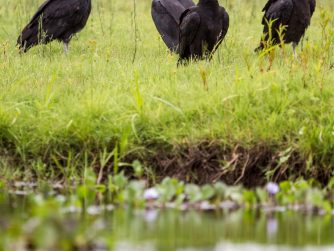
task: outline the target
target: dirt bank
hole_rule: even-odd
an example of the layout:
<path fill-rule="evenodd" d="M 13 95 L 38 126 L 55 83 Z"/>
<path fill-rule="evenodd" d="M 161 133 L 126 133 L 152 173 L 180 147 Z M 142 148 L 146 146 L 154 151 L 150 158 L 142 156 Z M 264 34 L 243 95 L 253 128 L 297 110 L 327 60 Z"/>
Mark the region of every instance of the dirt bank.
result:
<path fill-rule="evenodd" d="M 192 144 L 188 143 L 168 148 L 162 148 L 146 160 L 141 160 L 148 166 L 150 166 L 155 174 L 156 180 L 159 181 L 168 176 L 174 177 L 184 181 L 199 184 L 211 183 L 218 181 L 222 181 L 230 185 L 242 184 L 248 187 L 252 187 L 262 185 L 270 180 L 278 182 L 283 180 L 290 179 L 294 180 L 300 177 L 307 179 L 313 179 L 324 185 L 328 183 L 331 174 L 329 167 L 325 168 L 309 163 L 309 160 L 291 148 L 281 151 L 278 146 L 273 145 L 263 144 L 248 148 L 237 145 L 233 147 L 224 146 L 219 141 L 204 141 L 196 144 Z M 311 164 L 312 168 L 308 168 Z"/>

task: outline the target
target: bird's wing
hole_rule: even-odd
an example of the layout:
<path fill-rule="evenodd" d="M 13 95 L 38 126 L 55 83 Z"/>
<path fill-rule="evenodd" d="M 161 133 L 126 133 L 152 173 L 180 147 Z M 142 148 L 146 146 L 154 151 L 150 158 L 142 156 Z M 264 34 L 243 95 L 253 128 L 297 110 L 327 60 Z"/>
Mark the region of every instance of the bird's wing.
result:
<path fill-rule="evenodd" d="M 316 1 L 315 0 L 311 0 L 309 1 L 310 7 L 311 16 L 312 16 L 315 10 L 316 6 Z"/>
<path fill-rule="evenodd" d="M 179 22 L 181 14 L 186 10 L 186 6 L 190 5 L 188 4 L 195 5 L 191 0 L 153 0 L 152 2 L 151 13 L 154 23 L 164 42 L 171 51 L 176 51 L 179 43 Z"/>
<path fill-rule="evenodd" d="M 191 0 L 176 0 L 178 1 L 187 9 L 193 6 L 195 6 L 195 3 Z"/>
<path fill-rule="evenodd" d="M 221 33 L 219 38 L 220 42 L 224 38 L 227 33 L 229 26 L 229 16 L 225 9 L 222 6 L 221 8 L 221 13 L 223 20 Z"/>
<path fill-rule="evenodd" d="M 30 20 L 29 24 L 33 23 L 33 21 L 37 19 L 43 12 L 44 10 L 50 3 L 56 1 L 54 0 L 46 0 L 38 9 L 36 13 L 35 13 L 31 19 L 31 22 Z"/>
<path fill-rule="evenodd" d="M 222 19 L 222 25 L 220 33 L 218 39 L 217 37 L 217 42 L 213 49 L 214 50 L 210 53 L 210 57 L 211 59 L 213 55 L 218 48 L 220 44 L 221 44 L 227 33 L 229 26 L 229 16 L 224 7 L 220 7 L 220 15 Z"/>
<path fill-rule="evenodd" d="M 278 0 L 268 0 L 268 1 L 262 10 L 264 12 L 266 12 L 273 3 L 277 1 Z"/>
<path fill-rule="evenodd" d="M 65 26 L 74 20 L 72 20 L 65 23 L 66 22 L 59 22 L 58 20 L 64 17 L 70 16 L 74 16 L 73 9 L 74 11 L 78 5 L 79 7 L 79 0 L 72 1 L 64 0 L 47 0 L 40 6 L 38 10 L 34 15 L 30 22 L 29 21 L 28 27 L 36 25 L 36 21 L 37 23 L 41 17 L 44 28 L 48 27 L 44 27 L 49 24 L 53 26 L 53 22 L 57 22 L 57 26 Z"/>
<path fill-rule="evenodd" d="M 191 0 L 160 0 L 160 2 L 162 5 L 166 10 L 173 18 L 178 25 L 180 18 L 181 15 L 184 11 L 192 6 L 196 6 L 195 5 Z"/>
<path fill-rule="evenodd" d="M 200 26 L 201 18 L 200 20 L 200 15 L 195 11 L 194 11 L 196 7 L 188 9 L 181 15 L 180 20 L 180 30 L 179 47 L 179 51 L 180 57 L 182 57 L 186 51 L 189 46 L 190 46 L 196 35 Z"/>
<path fill-rule="evenodd" d="M 292 13 L 293 7 L 293 1 L 291 0 L 270 0 L 263 9 L 265 12 L 262 22 L 263 25 L 265 25 L 267 20 L 279 20 L 279 23 L 286 24 L 290 19 Z"/>

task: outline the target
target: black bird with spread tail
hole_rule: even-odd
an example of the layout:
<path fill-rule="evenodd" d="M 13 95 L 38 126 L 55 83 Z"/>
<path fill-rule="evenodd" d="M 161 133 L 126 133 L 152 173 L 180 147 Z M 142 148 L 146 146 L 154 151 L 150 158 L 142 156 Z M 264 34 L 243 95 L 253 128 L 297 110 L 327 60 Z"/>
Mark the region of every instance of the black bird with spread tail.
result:
<path fill-rule="evenodd" d="M 152 5 L 151 12 L 154 23 L 164 42 L 171 51 L 177 52 L 177 48 L 179 43 L 179 23 L 181 15 L 185 10 L 196 5 L 190 0 L 153 0 Z"/>
<path fill-rule="evenodd" d="M 21 33 L 17 41 L 18 44 L 21 51 L 25 52 L 35 45 L 42 44 L 46 44 L 54 40 L 63 41 L 66 54 L 68 50 L 68 45 L 73 35 L 83 29 L 87 22 L 91 11 L 91 0 L 46 0 L 39 8 L 30 21 Z"/>
<path fill-rule="evenodd" d="M 219 6 L 218 0 L 199 0 L 198 6 L 191 7 L 184 11 L 180 17 L 179 34 L 179 63 L 187 61 L 190 59 L 211 59 L 212 55 L 224 38 L 229 28 L 229 16 L 224 7 Z"/>
<path fill-rule="evenodd" d="M 264 15 L 262 20 L 262 24 L 264 27 L 263 34 L 263 38 L 259 46 L 255 51 L 260 51 L 269 46 L 275 45 L 283 43 L 292 43 L 295 56 L 296 54 L 295 49 L 301 39 L 304 35 L 307 28 L 310 24 L 311 18 L 315 10 L 316 4 L 316 0 L 269 0 L 266 4 L 263 9 Z"/>

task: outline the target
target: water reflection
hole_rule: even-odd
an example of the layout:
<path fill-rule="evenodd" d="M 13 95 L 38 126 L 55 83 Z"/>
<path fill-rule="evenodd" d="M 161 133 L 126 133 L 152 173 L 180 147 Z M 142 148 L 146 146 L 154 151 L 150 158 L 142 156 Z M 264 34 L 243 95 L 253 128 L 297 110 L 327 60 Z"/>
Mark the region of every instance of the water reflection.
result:
<path fill-rule="evenodd" d="M 274 240 L 278 230 L 278 221 L 275 217 L 271 216 L 269 218 L 268 216 L 267 225 L 267 235 L 268 239 L 272 241 Z"/>
<path fill-rule="evenodd" d="M 67 210 L 62 207 L 57 207 L 54 200 L 47 200 L 42 203 L 31 202 L 30 198 L 20 197 L 20 199 L 8 197 L 5 201 L 10 203 L 0 203 L 0 250 L 19 250 L 26 251 L 43 250 L 47 251 L 52 250 L 104 251 L 108 250 L 123 251 L 220 251 L 235 251 L 239 250 L 254 251 L 262 250 L 275 251 L 295 251 L 299 250 L 320 251 L 334 250 L 334 218 L 330 216 L 316 216 L 288 211 L 282 212 L 267 212 L 260 210 L 249 211 L 243 210 L 232 211 L 227 210 L 200 212 L 202 211 L 183 211 L 168 209 L 133 210 L 116 208 L 110 206 L 90 207 L 86 209 L 89 214 L 84 215 L 75 210 Z"/>
<path fill-rule="evenodd" d="M 176 250 L 188 251 L 193 250 L 269 250 L 334 250 L 334 222 L 332 217 L 314 216 L 291 212 L 266 214 L 259 211 L 214 212 L 206 213 L 193 211 L 189 212 L 181 212 L 173 210 L 154 211 L 154 217 L 148 216 L 153 212 L 149 211 L 139 214 L 130 214 L 124 211 L 116 210 L 109 224 L 118 230 L 113 233 L 117 240 L 115 250 L 155 250 L 159 251 Z"/>
<path fill-rule="evenodd" d="M 222 242 L 211 248 L 210 247 L 204 248 L 179 248 L 174 251 L 333 251 L 333 246 L 327 246 L 319 247 L 315 246 L 299 247 L 293 247 L 281 246 L 271 245 L 251 244 L 253 243 L 246 244 L 242 244 L 230 243 Z M 154 246 L 149 244 L 137 245 L 132 245 L 128 243 L 122 243 L 115 246 L 117 247 L 113 250 L 118 251 L 155 251 L 159 250 L 154 247 Z"/>

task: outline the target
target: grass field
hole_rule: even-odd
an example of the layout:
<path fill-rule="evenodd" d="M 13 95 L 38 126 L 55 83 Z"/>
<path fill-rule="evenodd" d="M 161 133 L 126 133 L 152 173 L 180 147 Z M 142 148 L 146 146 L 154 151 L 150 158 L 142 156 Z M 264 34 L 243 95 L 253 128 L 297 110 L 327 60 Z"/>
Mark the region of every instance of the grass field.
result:
<path fill-rule="evenodd" d="M 85 29 L 74 38 L 70 46 L 70 54 L 64 55 L 62 44 L 55 42 L 45 46 L 36 47 L 24 55 L 20 55 L 15 45 L 19 33 L 42 1 L 36 0 L 0 0 L 0 176 L 12 179 L 58 178 L 63 175 L 78 176 L 83 167 L 89 165 L 97 170 L 118 171 L 122 162 L 130 162 L 135 159 L 141 160 L 147 171 L 165 170 L 166 174 L 183 173 L 178 176 L 195 182 L 208 161 L 213 173 L 221 171 L 221 179 L 230 170 L 234 172 L 228 179 L 229 183 L 242 182 L 252 174 L 272 178 L 294 178 L 300 174 L 326 182 L 334 171 L 334 69 L 330 68 L 334 61 L 334 6 L 331 0 L 318 1 L 317 8 L 303 43 L 303 50 L 298 46 L 298 60 L 293 58 L 291 46 L 287 46 L 269 56 L 257 55 L 252 52 L 260 40 L 262 28 L 260 24 L 265 0 L 247 1 L 220 1 L 230 14 L 230 28 L 225 40 L 210 63 L 204 61 L 193 63 L 185 67 L 176 67 L 177 56 L 169 53 L 159 36 L 151 19 L 149 0 L 137 1 L 135 13 L 133 1 L 93 1 L 93 11 Z M 207 181 L 215 180 L 209 175 Z"/>

